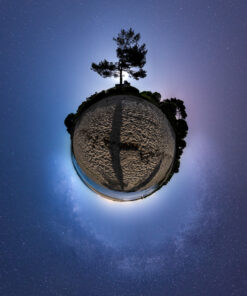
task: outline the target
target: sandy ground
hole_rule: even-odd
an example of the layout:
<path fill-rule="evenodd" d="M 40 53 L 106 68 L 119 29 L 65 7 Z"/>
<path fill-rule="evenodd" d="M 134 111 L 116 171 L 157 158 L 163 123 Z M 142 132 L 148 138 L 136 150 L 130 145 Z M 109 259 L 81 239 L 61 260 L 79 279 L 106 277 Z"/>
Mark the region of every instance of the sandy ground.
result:
<path fill-rule="evenodd" d="M 72 144 L 75 157 L 78 164 L 88 177 L 98 184 L 113 190 L 124 191 L 137 191 L 149 188 L 165 179 L 173 161 L 175 154 L 175 136 L 172 128 L 166 117 L 161 110 L 152 104 L 138 97 L 127 95 L 118 95 L 106 98 L 95 104 L 85 111 L 76 125 Z"/>

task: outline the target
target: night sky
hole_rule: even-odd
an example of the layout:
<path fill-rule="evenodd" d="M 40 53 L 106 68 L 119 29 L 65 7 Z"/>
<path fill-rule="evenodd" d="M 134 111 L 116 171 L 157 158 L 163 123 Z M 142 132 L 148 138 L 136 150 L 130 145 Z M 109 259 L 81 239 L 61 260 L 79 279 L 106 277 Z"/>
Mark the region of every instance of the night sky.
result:
<path fill-rule="evenodd" d="M 242 296 L 247 295 L 247 216 L 246 183 L 247 119 L 247 2 L 243 0 L 234 1 L 220 0 L 209 1 L 187 0 L 114 1 L 24 0 L 0 0 L 0 96 L 1 100 L 0 117 L 1 132 L 0 153 L 0 226 L 0 296 L 37 296 L 41 295 L 78 296 L 162 296 L 166 295 L 199 296 Z M 146 68 L 148 77 L 138 81 L 130 80 L 131 84 L 141 89 L 160 92 L 163 99 L 173 97 L 184 100 L 188 115 L 189 134 L 187 138 L 187 146 L 183 155 L 179 174 L 175 174 L 169 184 L 147 199 L 135 202 L 123 203 L 112 202 L 93 193 L 79 179 L 72 165 L 70 154 L 70 138 L 64 125 L 64 120 L 68 113 L 75 112 L 81 101 L 94 93 L 113 86 L 118 81 L 112 78 L 104 79 L 89 69 L 92 63 L 105 58 L 116 62 L 114 37 L 123 29 L 130 27 L 141 34 L 141 43 L 145 41 L 148 51 Z"/>

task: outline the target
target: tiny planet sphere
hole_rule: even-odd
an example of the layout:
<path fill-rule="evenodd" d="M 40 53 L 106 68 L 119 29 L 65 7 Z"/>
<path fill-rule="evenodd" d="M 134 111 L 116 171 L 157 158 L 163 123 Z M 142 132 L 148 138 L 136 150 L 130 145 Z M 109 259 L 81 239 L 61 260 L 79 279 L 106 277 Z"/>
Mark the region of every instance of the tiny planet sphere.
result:
<path fill-rule="evenodd" d="M 124 201 L 135 200 L 149 195 L 161 187 L 161 185 L 165 182 L 171 171 L 175 156 L 176 146 L 176 137 L 172 127 L 165 115 L 160 109 L 153 104 L 139 97 L 132 95 L 113 95 L 96 102 L 82 113 L 75 126 L 72 141 L 72 159 L 77 172 L 84 182 L 92 189 L 101 195 L 115 200 Z"/>

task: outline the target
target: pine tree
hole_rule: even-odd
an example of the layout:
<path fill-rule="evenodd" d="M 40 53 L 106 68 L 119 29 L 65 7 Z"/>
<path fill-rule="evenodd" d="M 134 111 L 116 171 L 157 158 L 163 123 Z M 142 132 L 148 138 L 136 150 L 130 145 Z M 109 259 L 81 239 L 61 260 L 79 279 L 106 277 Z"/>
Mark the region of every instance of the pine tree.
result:
<path fill-rule="evenodd" d="M 97 64 L 93 63 L 92 62 L 91 69 L 96 72 L 104 78 L 109 77 L 120 77 L 120 86 L 123 82 L 123 71 L 127 72 L 130 76 L 137 80 L 146 77 L 146 72 L 143 68 L 146 62 L 146 56 L 145 58 L 147 52 L 145 43 L 141 45 L 138 44 L 140 38 L 140 34 L 135 34 L 131 27 L 127 32 L 123 28 L 116 38 L 112 38 L 117 44 L 116 53 L 118 58 L 118 62 L 110 62 L 105 59 Z"/>

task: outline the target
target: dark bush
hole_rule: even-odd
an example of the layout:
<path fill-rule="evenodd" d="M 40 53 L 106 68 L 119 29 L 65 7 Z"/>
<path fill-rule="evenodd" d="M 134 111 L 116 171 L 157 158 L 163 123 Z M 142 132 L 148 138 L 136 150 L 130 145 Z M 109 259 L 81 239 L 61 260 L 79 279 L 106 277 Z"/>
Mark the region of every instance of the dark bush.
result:
<path fill-rule="evenodd" d="M 71 134 L 73 132 L 74 128 L 74 122 L 75 114 L 73 113 L 71 113 L 65 118 L 64 123 L 67 128 L 67 131 Z"/>

